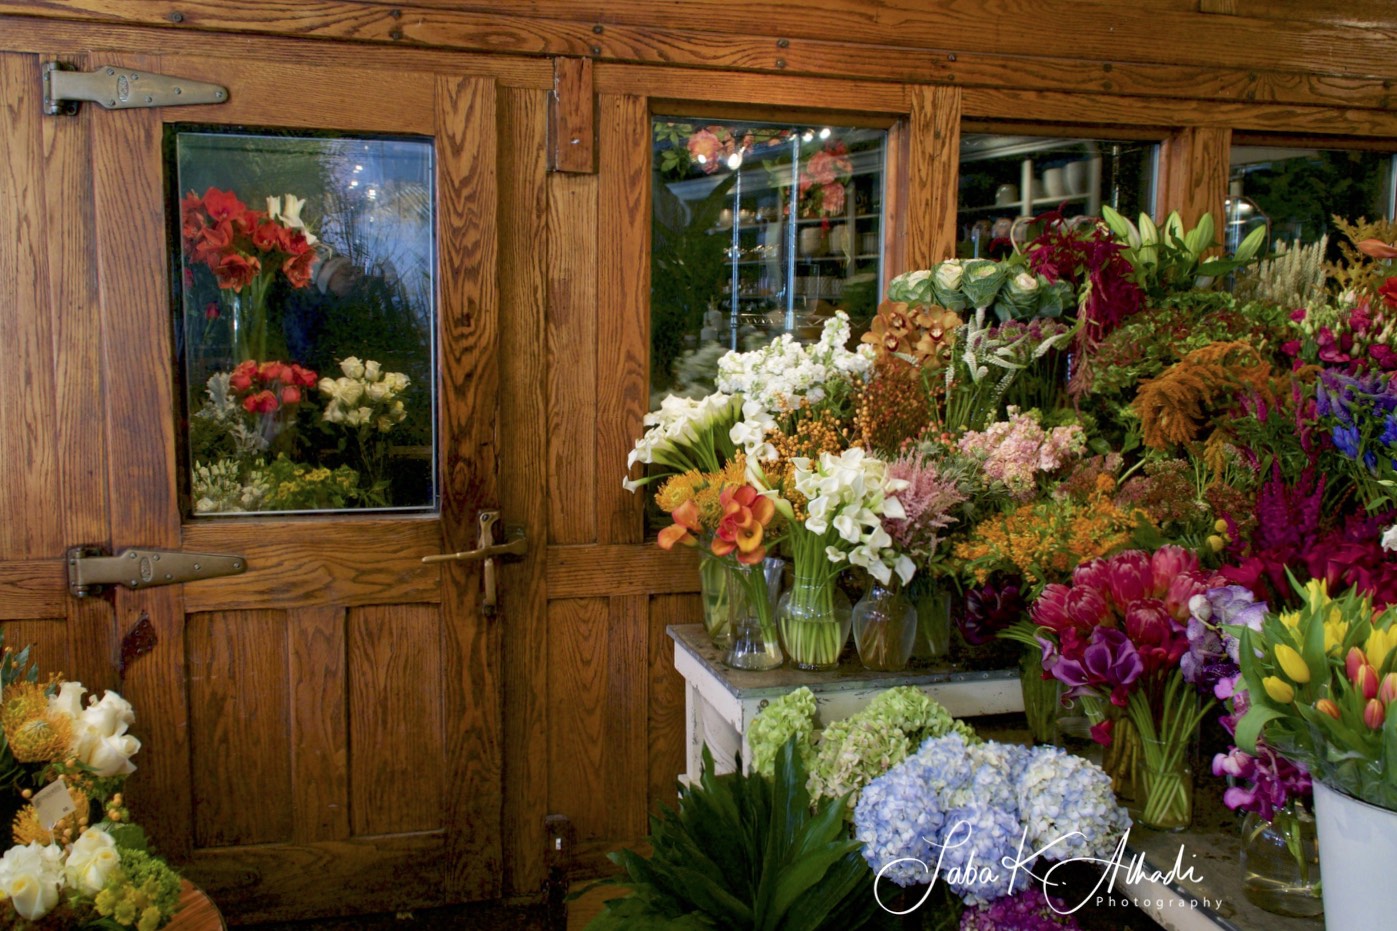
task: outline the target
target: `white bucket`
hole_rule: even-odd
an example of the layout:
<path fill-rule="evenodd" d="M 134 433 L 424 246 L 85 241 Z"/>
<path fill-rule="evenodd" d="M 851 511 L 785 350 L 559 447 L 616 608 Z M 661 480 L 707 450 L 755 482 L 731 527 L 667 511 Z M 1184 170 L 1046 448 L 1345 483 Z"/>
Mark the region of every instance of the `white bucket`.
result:
<path fill-rule="evenodd" d="M 1327 787 L 1316 779 L 1313 783 L 1316 821 L 1323 874 L 1323 900 L 1326 927 L 1338 931 L 1390 927 L 1397 910 L 1397 884 L 1393 884 L 1393 867 L 1397 862 L 1397 812 L 1380 808 Z"/>

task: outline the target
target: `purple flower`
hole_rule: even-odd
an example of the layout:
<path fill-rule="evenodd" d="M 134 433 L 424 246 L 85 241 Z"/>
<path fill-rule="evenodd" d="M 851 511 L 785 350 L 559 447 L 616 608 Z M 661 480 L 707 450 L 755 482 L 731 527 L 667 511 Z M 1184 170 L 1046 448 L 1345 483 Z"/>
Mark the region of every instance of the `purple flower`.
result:
<path fill-rule="evenodd" d="M 1044 667 L 1056 678 L 1068 686 L 1068 697 L 1098 694 L 1103 691 L 1110 691 L 1112 702 L 1123 705 L 1126 686 L 1130 685 L 1143 673 L 1144 667 L 1138 651 L 1123 631 L 1099 627 L 1094 630 L 1079 660 L 1059 654 L 1051 657 L 1045 655 Z"/>
<path fill-rule="evenodd" d="M 1216 754 L 1211 767 L 1214 775 L 1229 777 L 1230 786 L 1224 793 L 1224 802 L 1230 809 L 1251 811 L 1270 821 L 1277 810 L 1283 807 L 1291 796 L 1307 795 L 1312 789 L 1311 778 L 1306 771 L 1278 754 L 1262 741 L 1258 741 L 1257 755 L 1252 756 L 1233 746 L 1227 754 Z"/>
<path fill-rule="evenodd" d="M 1213 588 L 1200 595 L 1195 595 L 1189 602 L 1190 617 L 1186 629 L 1189 649 L 1181 658 L 1180 664 L 1185 680 L 1202 689 L 1211 689 L 1215 697 L 1222 701 L 1232 697 L 1240 673 L 1237 638 L 1223 628 L 1230 626 L 1245 626 L 1259 631 L 1267 611 L 1266 602 L 1257 602 L 1249 590 L 1239 584 Z"/>

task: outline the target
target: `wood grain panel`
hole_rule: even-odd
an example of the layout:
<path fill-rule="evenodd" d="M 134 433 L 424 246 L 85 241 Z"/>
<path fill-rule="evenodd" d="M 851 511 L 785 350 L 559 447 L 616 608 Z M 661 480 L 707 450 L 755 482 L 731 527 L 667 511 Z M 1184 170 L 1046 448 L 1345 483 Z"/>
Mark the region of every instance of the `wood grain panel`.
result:
<path fill-rule="evenodd" d="M 664 632 L 668 625 L 698 623 L 702 622 L 702 602 L 698 595 L 662 595 L 650 599 L 648 644 L 649 658 L 648 710 L 647 729 L 649 754 L 648 763 L 648 791 L 649 811 L 654 812 L 659 804 L 675 805 L 677 776 L 685 769 L 685 724 L 684 680 L 674 668 L 674 641 Z"/>
<path fill-rule="evenodd" d="M 180 529 L 175 484 L 175 408 L 172 379 L 153 375 L 167 371 L 173 347 L 168 300 L 168 259 L 164 249 L 152 245 L 165 243 L 160 110 L 127 110 L 116 120 L 93 121 L 93 165 L 124 167 L 121 171 L 93 171 L 92 186 L 96 275 L 102 283 L 99 304 L 102 340 L 102 370 L 107 373 L 143 372 L 148 378 L 105 378 L 100 395 L 109 459 L 115 465 L 107 474 L 111 540 L 154 548 L 180 548 Z M 128 668 L 120 691 L 143 714 L 135 730 L 150 752 L 142 754 L 141 777 L 132 780 L 127 793 L 135 815 L 177 861 L 187 853 L 192 837 L 184 631 L 183 585 L 132 593 L 118 588 L 113 596 L 118 636 L 126 636 L 138 625 L 149 620 L 155 646 Z M 107 63 L 143 70 L 162 71 L 159 57 L 113 56 Z"/>
<path fill-rule="evenodd" d="M 435 832 L 285 847 L 276 846 L 198 850 L 190 863 L 181 865 L 181 872 L 208 893 L 226 915 L 236 915 L 240 923 L 282 921 L 293 915 L 335 916 L 353 912 L 356 903 L 367 902 L 374 911 L 402 911 L 438 903 L 416 890 L 440 888 L 448 859 L 443 833 Z M 405 882 L 404 877 L 416 877 L 422 881 Z"/>
<path fill-rule="evenodd" d="M 598 543 L 634 543 L 643 539 L 642 499 L 622 488 L 618 478 L 636 438 L 641 434 L 643 414 L 649 409 L 648 393 L 650 258 L 650 162 L 652 145 L 649 112 L 643 97 L 624 95 L 599 96 L 600 160 L 598 182 L 597 273 L 598 305 L 607 311 L 599 315 L 597 334 L 598 353 L 595 460 L 598 468 L 595 491 Z"/>
<path fill-rule="evenodd" d="M 610 615 L 607 598 L 550 600 L 547 620 L 549 668 L 548 699 L 548 811 L 565 813 L 571 820 L 580 840 L 617 837 L 614 811 L 622 801 L 607 794 L 606 769 L 614 763 L 614 748 L 609 745 L 617 719 L 615 712 L 635 711 L 635 696 L 620 697 L 619 706 L 612 708 L 609 673 L 613 663 L 608 650 Z"/>
<path fill-rule="evenodd" d="M 439 829 L 444 823 L 445 774 L 431 761 L 443 758 L 444 748 L 442 634 L 436 610 L 426 605 L 368 606 L 349 611 L 347 620 L 351 825 L 354 835 L 375 835 Z M 404 784 L 416 787 L 410 795 L 397 790 Z"/>
<path fill-rule="evenodd" d="M 604 696 L 610 711 L 606 788 L 606 795 L 614 800 L 610 828 L 613 836 L 628 838 L 646 834 L 650 751 L 650 735 L 648 731 L 648 711 L 651 701 L 650 691 L 651 633 L 649 595 L 614 596 L 609 600 L 608 653 L 608 689 Z"/>
<path fill-rule="evenodd" d="M 598 251 L 598 179 L 594 176 L 551 175 L 548 179 L 546 251 L 550 257 L 546 325 L 548 405 L 547 495 L 549 543 L 588 543 L 597 540 L 597 508 L 590 493 L 598 480 L 594 446 L 597 434 L 596 384 L 599 361 L 597 283 L 595 275 Z M 618 487 L 625 458 L 614 469 Z M 607 352 L 605 362 L 609 365 L 613 357 Z"/>
<path fill-rule="evenodd" d="M 438 518 L 416 518 L 316 521 L 259 520 L 255 522 L 210 520 L 192 522 L 186 528 L 184 549 L 191 552 L 256 553 L 245 575 L 205 581 L 184 587 L 189 610 L 266 607 L 291 603 L 304 606 L 342 604 L 425 602 L 439 599 L 440 565 L 395 557 L 418 557 L 472 546 L 447 546 Z"/>
<path fill-rule="evenodd" d="M 908 242 L 907 268 L 926 268 L 955 255 L 957 236 L 955 221 L 959 160 L 961 109 L 961 89 L 954 87 L 919 87 L 914 90 L 910 126 L 910 143 L 909 186 L 905 224 Z"/>
<path fill-rule="evenodd" d="M 298 843 L 349 839 L 349 793 L 345 610 L 335 606 L 299 609 L 290 615 L 288 627 L 290 704 L 291 789 L 293 824 L 292 839 Z"/>
<path fill-rule="evenodd" d="M 502 658 L 504 668 L 503 837 L 504 895 L 534 895 L 545 877 L 542 835 L 547 793 L 547 731 L 546 542 L 549 536 L 549 501 L 539 490 L 548 487 L 548 376 L 553 367 L 546 352 L 549 268 L 549 187 L 546 172 L 546 95 L 537 91 L 504 89 L 499 93 L 499 159 L 513 169 L 500 175 L 500 281 L 502 313 L 500 319 L 500 428 L 502 448 L 510 450 L 510 465 L 499 474 L 500 505 L 511 521 L 524 525 L 532 545 L 522 562 L 506 565 L 501 572 L 499 623 L 507 635 Z"/>
<path fill-rule="evenodd" d="M 81 681 L 91 689 L 95 687 L 71 672 L 67 625 L 62 616 L 49 619 L 12 620 L 8 618 L 0 618 L 0 625 L 3 629 L 5 649 L 18 652 L 27 646 L 31 648 L 30 660 L 38 670 L 41 681 L 51 674 L 63 673 L 67 679 Z"/>
<path fill-rule="evenodd" d="M 39 560 L 0 560 L 0 614 L 4 619 L 49 618 L 65 615 L 69 598 L 65 563 L 60 559 Z"/>
<path fill-rule="evenodd" d="M 10 386 L 11 402 L 0 405 L 0 452 L 5 462 L 21 466 L 8 468 L 0 489 L 0 558 L 18 559 L 60 556 L 64 548 L 57 522 L 45 518 L 57 496 L 57 460 L 52 429 L 57 419 L 53 365 L 54 341 L 50 322 L 48 233 L 43 136 L 40 103 L 41 72 L 37 57 L 30 55 L 4 54 L 0 56 L 0 179 L 0 201 L 7 205 L 0 224 L 0 308 L 0 340 L 11 372 L 17 376 Z"/>
<path fill-rule="evenodd" d="M 551 171 L 590 173 L 595 171 L 595 145 L 596 127 L 591 58 L 554 58 L 554 85 L 550 98 L 550 127 L 548 145 Z"/>
<path fill-rule="evenodd" d="M 443 358 L 442 433 L 446 447 L 442 523 L 447 544 L 454 550 L 475 546 L 477 512 L 497 506 L 499 369 L 498 354 L 497 102 L 494 83 L 487 79 L 438 76 L 435 89 L 441 208 L 442 354 Z M 472 564 L 443 568 L 439 647 L 442 655 L 442 699 L 449 726 L 443 747 L 450 784 L 442 786 L 448 850 L 444 892 L 446 902 L 491 897 L 499 890 L 502 744 L 499 629 L 479 612 L 480 571 Z"/>
<path fill-rule="evenodd" d="M 697 556 L 692 551 L 664 552 L 653 544 L 635 545 L 548 547 L 547 584 L 550 598 L 585 597 L 601 593 L 619 595 L 697 592 L 699 588 Z"/>
<path fill-rule="evenodd" d="M 801 76 L 708 71 L 695 68 L 642 66 L 600 62 L 594 68 L 595 87 L 599 94 L 632 94 L 669 100 L 708 101 L 724 104 L 760 101 L 769 106 L 787 108 L 809 108 L 825 104 L 866 113 L 892 116 L 909 112 L 910 95 L 903 85 Z"/>
<path fill-rule="evenodd" d="M 196 613 L 187 618 L 186 635 L 195 844 L 200 847 L 289 841 L 293 830 L 293 792 L 290 731 L 291 720 L 288 669 L 287 617 L 283 611 Z"/>
<path fill-rule="evenodd" d="M 1170 101 L 1097 94 L 1085 95 L 1005 89 L 965 88 L 962 108 L 967 118 L 1029 119 L 1086 126 L 1097 124 L 1110 126 L 1161 127 L 1193 125 L 1256 131 L 1310 133 L 1319 135 L 1397 137 L 1397 113 L 1335 108 L 1313 108 L 1267 104 L 1203 103 L 1195 101 Z"/>

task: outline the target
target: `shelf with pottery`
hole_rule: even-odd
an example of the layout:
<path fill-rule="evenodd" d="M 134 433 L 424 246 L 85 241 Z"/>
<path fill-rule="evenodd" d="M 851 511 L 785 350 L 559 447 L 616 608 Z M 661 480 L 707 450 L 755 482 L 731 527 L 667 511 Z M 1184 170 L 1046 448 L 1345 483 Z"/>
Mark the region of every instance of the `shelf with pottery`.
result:
<path fill-rule="evenodd" d="M 698 780 L 703 745 L 708 744 L 718 772 L 733 772 L 739 752 L 744 760 L 751 759 L 745 736 L 752 719 L 773 699 L 805 685 L 815 694 L 821 720 L 837 720 L 854 714 L 882 690 L 895 686 L 914 685 L 947 708 L 954 716 L 963 717 L 1021 712 L 1024 706 L 1017 668 L 987 671 L 962 671 L 947 664 L 891 672 L 866 670 L 856 659 L 846 659 L 836 671 L 810 672 L 787 667 L 759 672 L 732 669 L 723 663 L 723 652 L 713 645 L 702 624 L 668 626 L 667 633 L 675 642 L 674 665 L 685 681 L 686 761 L 685 779 Z"/>

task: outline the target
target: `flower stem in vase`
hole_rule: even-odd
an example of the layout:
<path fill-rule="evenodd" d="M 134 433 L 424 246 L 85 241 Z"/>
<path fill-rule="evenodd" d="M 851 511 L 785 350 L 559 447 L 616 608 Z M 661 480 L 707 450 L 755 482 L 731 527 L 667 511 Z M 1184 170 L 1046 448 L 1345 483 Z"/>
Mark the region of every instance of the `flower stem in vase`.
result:
<path fill-rule="evenodd" d="M 1193 785 L 1187 750 L 1201 720 L 1215 702 L 1201 703 L 1192 686 L 1185 683 L 1181 673 L 1175 670 L 1168 674 L 1157 718 L 1147 689 L 1137 689 L 1128 699 L 1127 714 L 1139 732 L 1140 747 L 1138 804 L 1141 824 L 1158 830 L 1176 831 L 1185 829 L 1191 824 Z"/>
<path fill-rule="evenodd" d="M 737 581 L 727 563 L 719 558 L 701 552 L 699 569 L 701 594 L 703 605 L 703 622 L 707 633 L 714 646 L 724 650 L 731 646 L 737 606 L 741 596 Z"/>
<path fill-rule="evenodd" d="M 849 635 L 852 609 L 847 597 L 834 584 L 835 574 L 822 557 L 814 567 L 802 559 L 801 547 L 797 545 L 795 582 L 790 592 L 783 595 L 777 611 L 787 656 L 795 667 L 808 670 L 829 670 L 837 667 L 841 653 Z"/>
<path fill-rule="evenodd" d="M 738 565 L 732 568 L 730 584 L 742 592 L 734 618 L 732 641 L 724 662 L 733 668 L 756 671 L 763 671 L 777 668 L 784 663 L 785 657 L 781 647 L 770 593 L 773 585 L 778 586 L 784 563 L 781 559 L 769 558 L 756 565 Z"/>

